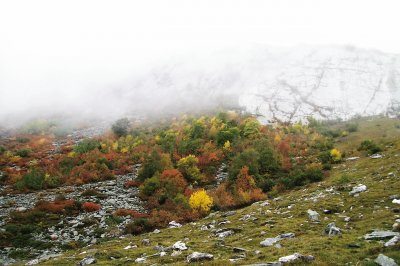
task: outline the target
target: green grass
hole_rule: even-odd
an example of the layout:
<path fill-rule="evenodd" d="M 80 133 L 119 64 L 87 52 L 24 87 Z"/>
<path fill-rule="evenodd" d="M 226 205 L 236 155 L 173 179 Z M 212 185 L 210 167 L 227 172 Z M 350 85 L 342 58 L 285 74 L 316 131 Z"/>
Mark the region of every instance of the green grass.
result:
<path fill-rule="evenodd" d="M 297 252 L 316 257 L 310 265 L 374 265 L 373 261 L 381 252 L 400 263 L 400 244 L 390 249 L 384 248 L 382 242 L 362 240 L 363 235 L 375 229 L 391 230 L 395 219 L 400 218 L 400 213 L 393 212 L 393 208 L 399 208 L 388 197 L 395 194 L 400 195 L 400 129 L 395 127 L 399 121 L 383 118 L 357 120 L 358 130 L 345 137 L 337 137 L 335 145 L 348 156 L 361 156 L 360 160 L 346 161 L 333 167 L 330 175 L 321 182 L 308 185 L 279 195 L 282 200 L 275 201 L 269 199 L 270 205 L 262 207 L 257 204 L 238 210 L 234 216 L 222 217 L 223 212 L 212 213 L 209 217 L 176 229 L 162 229 L 160 234 L 147 234 L 115 240 L 77 250 L 67 252 L 62 256 L 44 263 L 46 265 L 74 265 L 88 255 L 93 255 L 98 261 L 96 265 L 134 265 L 134 260 L 145 253 L 149 255 L 157 253 L 153 247 L 157 245 L 170 246 L 179 240 L 184 241 L 190 249 L 175 257 L 170 257 L 171 251 L 164 257 L 156 256 L 148 259 L 146 265 L 155 263 L 160 264 L 186 265 L 186 256 L 195 251 L 210 253 L 214 255 L 214 260 L 204 264 L 211 265 L 230 265 L 229 259 L 236 255 L 232 250 L 233 246 L 247 249 L 246 259 L 237 261 L 238 265 L 274 261 L 281 257 Z M 218 239 L 211 231 L 200 231 L 201 225 L 228 220 L 232 223 L 216 227 L 237 229 L 237 233 L 222 240 Z M 384 148 L 382 153 L 385 157 L 381 159 L 372 159 L 356 149 L 365 138 L 373 140 Z M 289 232 L 297 234 L 295 238 L 281 241 L 282 248 L 270 247 L 261 247 L 259 243 L 266 238 Z M 329 222 L 334 222 L 344 232 L 339 236 L 329 237 L 324 234 L 324 229 Z M 369 190 L 356 197 L 350 196 L 348 192 L 359 183 L 365 184 Z M 317 224 L 309 222 L 307 214 L 308 209 L 316 210 L 321 216 L 321 223 Z M 252 214 L 257 220 L 241 221 L 240 218 L 247 214 Z M 141 246 L 141 239 L 150 238 L 151 246 Z M 135 249 L 123 250 L 131 242 L 139 247 Z M 359 243 L 361 248 L 349 248 L 348 244 Z M 323 214 L 324 209 L 334 210 L 332 214 Z M 344 216 L 352 217 L 349 223 L 344 222 Z M 334 187 L 334 193 L 330 193 L 325 190 Z M 256 250 L 262 251 L 259 255 L 254 254 Z M 289 210 L 288 205 L 294 205 Z M 262 230 L 265 234 L 261 235 Z"/>

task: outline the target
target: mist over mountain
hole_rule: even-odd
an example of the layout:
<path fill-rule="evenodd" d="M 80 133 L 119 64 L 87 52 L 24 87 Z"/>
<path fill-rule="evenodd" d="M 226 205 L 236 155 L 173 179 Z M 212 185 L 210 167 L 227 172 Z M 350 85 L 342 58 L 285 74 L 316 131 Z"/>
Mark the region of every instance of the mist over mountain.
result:
<path fill-rule="evenodd" d="M 84 118 L 113 119 L 128 115 L 161 115 L 185 112 L 201 111 L 218 108 L 231 108 L 240 107 L 253 114 L 257 114 L 264 121 L 298 121 L 310 116 L 322 119 L 348 118 L 358 115 L 364 116 L 382 114 L 398 117 L 400 102 L 400 56 L 381 52 L 376 50 L 368 50 L 347 46 L 301 46 L 290 48 L 275 48 L 259 46 L 243 49 L 228 49 L 211 52 L 190 53 L 161 60 L 156 64 L 147 66 L 102 84 L 93 78 L 76 89 L 71 88 L 72 84 L 58 84 L 54 88 L 50 78 L 44 81 L 50 88 L 37 90 L 19 95 L 12 91 L 4 93 L 0 100 L 3 107 L 0 114 L 1 122 L 7 124 L 38 116 L 45 117 L 59 114 Z M 14 102 L 12 106 L 6 103 Z M 13 100 L 19 97 L 19 101 Z"/>

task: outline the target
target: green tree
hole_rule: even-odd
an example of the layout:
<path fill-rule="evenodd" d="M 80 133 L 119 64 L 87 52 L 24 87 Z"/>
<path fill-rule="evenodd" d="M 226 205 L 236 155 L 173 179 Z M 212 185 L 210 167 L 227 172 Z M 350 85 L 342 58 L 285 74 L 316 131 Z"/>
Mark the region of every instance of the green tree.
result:
<path fill-rule="evenodd" d="M 123 136 L 127 135 L 130 123 L 128 119 L 127 118 L 123 118 L 118 120 L 112 125 L 112 130 L 116 136 L 120 137 Z"/>

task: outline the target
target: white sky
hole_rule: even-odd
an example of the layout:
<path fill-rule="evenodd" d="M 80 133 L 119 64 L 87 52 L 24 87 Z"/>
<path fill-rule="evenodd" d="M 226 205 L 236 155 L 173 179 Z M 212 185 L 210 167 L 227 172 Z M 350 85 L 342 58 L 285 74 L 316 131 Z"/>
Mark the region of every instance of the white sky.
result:
<path fill-rule="evenodd" d="M 300 44 L 347 44 L 367 48 L 375 48 L 385 52 L 400 53 L 400 0 L 394 0 L 266 0 L 262 1 L 252 0 L 237 1 L 233 0 L 204 0 L 194 1 L 186 0 L 134 1 L 69 0 L 65 1 L 51 0 L 47 1 L 37 0 L 0 0 L 0 109 L 13 111 L 13 106 L 18 102 L 23 104 L 41 97 L 45 100 L 54 100 L 49 94 L 55 93 L 64 99 L 73 98 L 83 90 L 95 90 L 100 86 L 124 79 L 139 69 L 151 65 L 162 58 L 173 55 L 226 47 L 242 47 L 255 44 L 279 46 L 292 46 Z"/>

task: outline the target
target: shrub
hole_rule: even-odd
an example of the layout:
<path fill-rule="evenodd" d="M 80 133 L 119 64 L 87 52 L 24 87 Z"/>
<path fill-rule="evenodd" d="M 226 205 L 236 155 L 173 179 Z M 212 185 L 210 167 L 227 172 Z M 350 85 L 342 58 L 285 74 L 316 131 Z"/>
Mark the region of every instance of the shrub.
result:
<path fill-rule="evenodd" d="M 118 120 L 112 125 L 112 130 L 116 136 L 120 137 L 123 136 L 127 135 L 129 127 L 130 122 L 129 121 L 127 118 L 123 118 Z"/>
<path fill-rule="evenodd" d="M 168 211 L 164 210 L 153 210 L 150 214 L 149 222 L 151 226 L 156 227 L 156 226 L 165 227 L 167 226 L 169 222 L 174 221 L 178 221 L 178 222 L 184 217 L 179 217 L 175 214 L 177 213 L 172 213 Z"/>
<path fill-rule="evenodd" d="M 127 188 L 136 187 L 140 187 L 143 183 L 139 181 L 135 180 L 129 180 L 125 182 L 124 186 Z"/>
<path fill-rule="evenodd" d="M 23 176 L 23 178 L 16 183 L 16 188 L 19 189 L 27 188 L 29 189 L 38 190 L 43 188 L 44 180 L 44 174 L 41 172 L 37 170 L 34 169 L 32 170 Z"/>
<path fill-rule="evenodd" d="M 98 140 L 92 139 L 85 139 L 75 145 L 73 149 L 76 153 L 82 154 L 86 153 L 95 149 L 101 148 L 100 142 Z"/>
<path fill-rule="evenodd" d="M 330 152 L 331 159 L 334 161 L 332 162 L 340 162 L 342 159 L 342 155 L 340 151 L 334 148 L 334 150 L 333 148 Z"/>
<path fill-rule="evenodd" d="M 66 212 L 70 212 L 76 209 L 76 202 L 73 200 L 60 200 L 52 202 L 42 200 L 37 202 L 35 208 L 36 209 L 40 211 L 51 213 L 61 214 Z"/>
<path fill-rule="evenodd" d="M 134 210 L 128 209 L 118 209 L 112 214 L 115 216 L 121 217 L 130 216 L 133 218 L 144 218 L 149 216 L 146 214 L 140 213 Z"/>
<path fill-rule="evenodd" d="M 192 182 L 197 181 L 199 181 L 201 176 L 199 168 L 197 167 L 198 161 L 198 159 L 193 155 L 189 155 L 185 157 L 180 159 L 177 164 L 178 168 L 188 181 Z"/>
<path fill-rule="evenodd" d="M 141 193 L 146 196 L 150 196 L 154 193 L 161 187 L 159 177 L 156 175 L 151 178 L 147 179 L 146 179 L 140 189 Z"/>
<path fill-rule="evenodd" d="M 96 197 L 102 199 L 107 198 L 107 195 L 104 194 L 94 189 L 88 189 L 84 191 L 81 194 L 81 196 L 86 197 Z"/>
<path fill-rule="evenodd" d="M 97 211 L 101 209 L 101 205 L 99 204 L 98 204 L 91 202 L 84 202 L 82 206 L 83 210 L 85 210 L 87 212 L 92 212 Z"/>
<path fill-rule="evenodd" d="M 227 209 L 232 207 L 236 204 L 232 195 L 227 189 L 227 185 L 226 183 L 222 183 L 217 187 L 218 188 L 214 190 L 209 194 L 213 197 L 213 201 L 216 206 L 221 209 Z"/>
<path fill-rule="evenodd" d="M 154 151 L 153 151 L 150 155 L 146 157 L 142 167 L 139 172 L 138 177 L 138 179 L 142 181 L 153 176 L 156 172 L 160 172 L 162 171 L 161 158 L 160 154 L 158 152 Z"/>
<path fill-rule="evenodd" d="M 349 123 L 345 125 L 345 129 L 349 132 L 356 132 L 358 129 L 358 124 L 356 123 Z"/>
<path fill-rule="evenodd" d="M 135 219 L 133 222 L 128 224 L 125 228 L 125 233 L 130 234 L 136 235 L 141 233 L 149 231 L 153 229 L 152 225 L 149 223 L 148 219 L 144 218 L 138 218 L 140 219 Z"/>
<path fill-rule="evenodd" d="M 360 151 L 366 151 L 370 154 L 374 154 L 382 151 L 382 149 L 374 142 L 370 140 L 365 140 L 363 141 L 362 141 L 358 149 Z"/>
<path fill-rule="evenodd" d="M 189 199 L 189 204 L 192 209 L 200 213 L 205 214 L 209 212 L 213 204 L 213 200 L 207 193 L 204 189 L 197 191 L 192 194 Z"/>
<path fill-rule="evenodd" d="M 0 145 L 0 155 L 2 155 L 6 150 L 6 148 L 5 147 Z"/>
<path fill-rule="evenodd" d="M 160 182 L 162 187 L 166 188 L 167 193 L 174 196 L 179 193 L 183 193 L 187 185 L 187 182 L 181 173 L 176 169 L 172 169 L 168 170 L 164 170 L 160 177 Z"/>
<path fill-rule="evenodd" d="M 29 157 L 32 151 L 29 149 L 23 149 L 16 151 L 16 155 L 21 157 L 24 158 Z"/>

